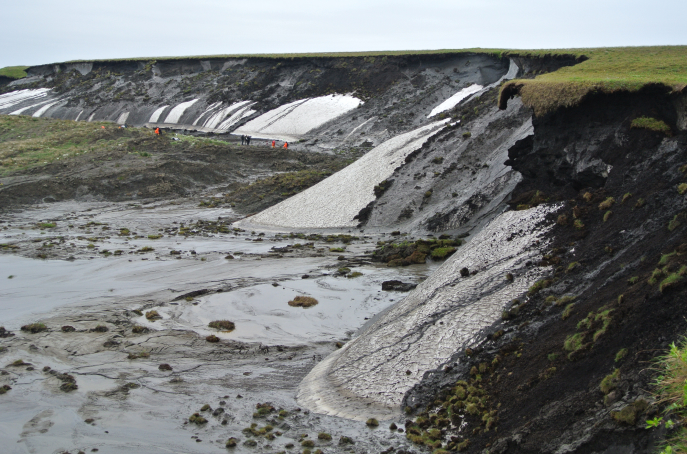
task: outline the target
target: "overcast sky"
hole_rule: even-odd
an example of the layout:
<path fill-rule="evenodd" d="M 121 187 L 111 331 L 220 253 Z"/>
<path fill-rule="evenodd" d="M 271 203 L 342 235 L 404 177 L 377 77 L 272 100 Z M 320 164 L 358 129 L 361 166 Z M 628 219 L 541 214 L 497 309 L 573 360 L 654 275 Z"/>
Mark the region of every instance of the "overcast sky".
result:
<path fill-rule="evenodd" d="M 349 0 L 337 2 L 322 0 L 165 0 L 154 2 L 142 0 L 8 0 L 3 2 L 0 14 L 0 66 L 31 65 L 79 59 L 248 53 L 276 53 L 465 48 L 469 47 L 550 48 L 687 44 L 687 0 L 655 0 L 651 2 L 630 0 L 522 0 L 517 2 L 502 0 Z"/>

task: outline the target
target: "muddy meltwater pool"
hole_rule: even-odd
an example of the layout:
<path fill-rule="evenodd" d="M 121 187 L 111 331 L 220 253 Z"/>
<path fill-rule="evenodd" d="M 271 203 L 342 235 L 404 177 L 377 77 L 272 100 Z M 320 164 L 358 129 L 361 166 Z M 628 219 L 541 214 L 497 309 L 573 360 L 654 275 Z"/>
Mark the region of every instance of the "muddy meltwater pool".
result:
<path fill-rule="evenodd" d="M 296 392 L 301 379 L 323 358 L 351 339 L 360 328 L 404 297 L 405 293 L 381 291 L 381 282 L 394 279 L 418 284 L 439 266 L 433 263 L 393 269 L 370 262 L 369 254 L 379 238 L 345 230 L 339 234 L 248 232 L 230 226 L 238 217 L 229 210 L 211 210 L 174 202 L 135 206 L 125 204 L 67 202 L 0 216 L 0 277 L 0 325 L 16 335 L 0 338 L 0 382 L 13 388 L 1 397 L 4 411 L 0 413 L 0 441 L 4 452 L 146 452 L 221 452 L 230 436 L 238 439 L 234 452 L 280 452 L 311 438 L 323 452 L 371 452 L 406 444 L 404 435 L 385 428 L 374 430 L 357 421 L 313 414 L 297 407 Z M 288 301 L 299 295 L 314 297 L 319 304 L 308 308 L 288 306 Z M 233 332 L 219 332 L 207 326 L 212 320 L 231 320 L 237 325 Z M 21 325 L 44 323 L 35 333 L 20 331 Z M 217 335 L 221 342 L 206 342 L 208 335 Z M 332 440 L 317 437 L 320 432 L 331 434 Z M 162 318 L 145 317 L 154 310 Z M 188 421 L 195 412 L 202 418 Z"/>

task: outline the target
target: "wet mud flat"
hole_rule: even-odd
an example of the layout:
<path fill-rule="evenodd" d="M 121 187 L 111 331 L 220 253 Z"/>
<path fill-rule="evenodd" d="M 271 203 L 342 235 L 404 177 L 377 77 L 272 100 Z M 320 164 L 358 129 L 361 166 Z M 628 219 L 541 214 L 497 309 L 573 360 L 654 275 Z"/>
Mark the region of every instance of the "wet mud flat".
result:
<path fill-rule="evenodd" d="M 329 452 L 391 452 L 387 449 L 408 449 L 405 434 L 389 429 L 390 420 L 369 428 L 364 422 L 314 414 L 300 408 L 295 396 L 301 379 L 320 361 L 355 336 L 359 329 L 406 294 L 381 290 L 383 281 L 422 282 L 438 264 L 391 268 L 370 262 L 369 255 L 379 238 L 357 233 L 282 233 L 234 230 L 228 223 L 238 216 L 229 210 L 202 209 L 182 202 L 166 201 L 133 207 L 123 203 L 55 203 L 0 216 L 0 268 L 4 285 L 0 291 L 0 316 L 5 329 L 0 340 L 0 385 L 11 387 L 1 397 L 5 410 L 0 417 L 0 439 L 9 452 L 200 452 L 225 451 L 229 439 L 232 452 L 298 452 L 307 449 Z M 309 309 L 286 304 L 299 294 L 316 298 L 320 303 Z M 210 320 L 233 320 L 236 329 L 226 333 L 207 327 Z"/>

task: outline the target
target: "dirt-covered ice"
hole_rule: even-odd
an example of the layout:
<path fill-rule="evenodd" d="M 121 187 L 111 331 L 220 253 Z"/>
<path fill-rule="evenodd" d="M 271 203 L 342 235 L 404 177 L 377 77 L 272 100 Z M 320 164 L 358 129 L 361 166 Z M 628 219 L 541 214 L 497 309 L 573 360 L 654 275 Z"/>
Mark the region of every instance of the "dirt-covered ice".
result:
<path fill-rule="evenodd" d="M 370 202 L 375 199 L 374 187 L 393 173 L 394 169 L 402 164 L 408 155 L 422 146 L 424 142 L 445 125 L 446 121 L 439 121 L 395 137 L 379 145 L 355 162 L 337 173 L 306 190 L 250 218 L 244 223 L 284 228 L 321 228 L 354 227 L 360 222 L 353 218 Z"/>
<path fill-rule="evenodd" d="M 505 303 L 524 292 L 546 272 L 544 268 L 529 268 L 526 264 L 545 247 L 543 236 L 550 227 L 542 225 L 546 215 L 556 208 L 540 206 L 529 210 L 506 212 L 493 221 L 401 302 L 395 305 L 353 341 L 318 364 L 300 384 L 298 399 L 301 404 L 316 412 L 361 420 L 373 415 L 382 420 L 397 417 L 404 394 L 422 379 L 424 373 L 442 364 L 460 348 L 469 344 L 477 333 L 499 318 Z M 512 282 L 506 279 L 508 272 L 514 276 Z"/>

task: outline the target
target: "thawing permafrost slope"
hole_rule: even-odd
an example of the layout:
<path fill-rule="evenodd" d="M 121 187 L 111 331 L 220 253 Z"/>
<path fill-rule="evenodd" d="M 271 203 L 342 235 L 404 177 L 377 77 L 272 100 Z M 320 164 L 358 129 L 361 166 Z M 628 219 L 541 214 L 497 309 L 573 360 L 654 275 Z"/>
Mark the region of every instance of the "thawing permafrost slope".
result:
<path fill-rule="evenodd" d="M 555 206 L 541 206 L 529 210 L 506 212 L 495 219 L 425 281 L 354 340 L 319 363 L 299 385 L 298 400 L 301 405 L 315 412 L 359 420 L 370 418 L 387 419 L 398 416 L 404 394 L 422 379 L 424 373 L 443 364 L 457 351 L 473 342 L 479 331 L 487 327 L 499 318 L 506 303 L 524 292 L 547 272 L 546 268 L 526 267 L 526 262 L 533 259 L 546 245 L 544 235 L 552 226 L 543 224 L 546 215 L 555 210 Z M 458 271 L 464 267 L 478 273 L 465 278 Z M 505 280 L 508 271 L 516 276 L 512 284 Z"/>
<path fill-rule="evenodd" d="M 423 127 L 395 137 L 379 145 L 351 165 L 304 191 L 239 223 L 248 223 L 275 227 L 294 228 L 318 228 L 355 227 L 358 222 L 353 219 L 367 204 L 375 199 L 374 187 L 392 174 L 395 168 L 402 164 L 407 155 L 421 147 L 429 137 L 443 127 L 448 120 L 432 123 Z"/>
<path fill-rule="evenodd" d="M 51 90 L 52 89 L 42 88 L 40 89 L 28 89 L 20 90 L 0 95 L 0 109 L 6 109 L 18 104 L 25 102 L 46 97 Z"/>
<path fill-rule="evenodd" d="M 338 94 L 313 98 L 308 98 L 283 105 L 264 114 L 250 121 L 233 132 L 233 134 L 244 134 L 253 136 L 257 138 L 274 139 L 293 141 L 298 139 L 309 131 L 344 114 L 349 111 L 356 108 L 363 102 L 359 99 L 349 95 L 342 95 Z"/>
<path fill-rule="evenodd" d="M 483 86 L 478 84 L 474 84 L 464 88 L 449 98 L 444 101 L 432 110 L 428 116 L 430 118 L 438 114 L 451 109 L 460 103 L 461 101 L 469 96 L 482 90 Z"/>

